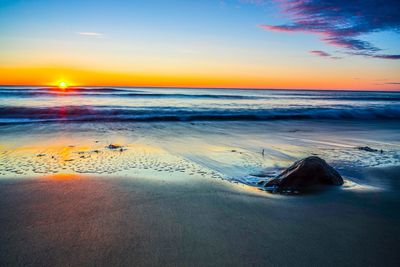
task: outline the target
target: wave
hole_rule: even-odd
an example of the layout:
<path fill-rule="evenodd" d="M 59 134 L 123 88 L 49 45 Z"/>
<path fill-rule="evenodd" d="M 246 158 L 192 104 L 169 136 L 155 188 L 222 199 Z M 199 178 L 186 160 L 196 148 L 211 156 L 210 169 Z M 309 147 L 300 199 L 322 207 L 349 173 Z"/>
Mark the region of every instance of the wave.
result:
<path fill-rule="evenodd" d="M 196 90 L 191 90 L 187 93 L 176 92 L 176 90 L 171 91 L 167 89 L 153 89 L 113 88 L 97 88 L 75 87 L 66 89 L 61 91 L 57 88 L 20 88 L 0 87 L 0 98 L 15 97 L 19 98 L 42 97 L 108 97 L 113 98 L 117 97 L 126 98 L 175 98 L 198 99 L 220 99 L 243 100 L 252 100 L 256 99 L 261 100 L 269 99 L 276 100 L 296 99 L 299 100 L 328 100 L 343 101 L 381 101 L 400 102 L 400 93 L 396 92 L 354 92 L 306 91 L 259 90 L 240 90 L 230 91 L 230 95 L 225 92 L 229 90 L 215 90 L 211 93 L 207 90 L 202 89 Z"/>
<path fill-rule="evenodd" d="M 94 93 L 90 92 L 77 92 L 73 91 L 65 92 L 50 92 L 38 91 L 20 92 L 0 91 L 0 97 L 60 97 L 64 96 L 68 97 L 72 97 L 76 96 L 81 97 L 87 96 L 98 97 L 125 97 L 148 98 L 176 98 L 205 99 L 266 99 L 266 97 L 249 96 L 231 95 L 202 94 L 175 94 L 153 93 L 135 93 L 129 92 L 119 93 L 116 91 L 114 91 L 118 93 L 113 93 L 111 94 L 104 91 Z"/>
<path fill-rule="evenodd" d="M 123 89 L 125 88 L 113 88 L 101 87 L 103 88 L 97 87 L 88 88 L 86 87 L 72 87 L 64 89 L 62 91 L 58 88 L 54 87 L 45 87 L 41 88 L 37 87 L 27 88 L 18 88 L 4 87 L 0 87 L 0 93 L 3 92 L 19 93 L 20 92 L 22 93 L 39 92 L 59 93 L 78 92 L 124 92 L 128 91 L 133 92 L 141 92 L 142 90 L 133 89 L 129 88 Z"/>
<path fill-rule="evenodd" d="M 315 108 L 306 107 L 263 109 L 229 109 L 215 108 L 211 109 L 199 108 L 195 109 L 187 108 L 172 108 L 158 107 L 136 108 L 122 108 L 102 106 L 71 106 L 46 108 L 42 107 L 20 107 L 16 106 L 0 107 L 0 123 L 4 124 L 15 123 L 40 122 L 103 122 L 136 121 L 141 122 L 154 121 L 247 121 L 292 120 L 313 120 L 317 119 L 338 120 L 400 120 L 400 106 L 383 106 L 371 108 L 360 107 L 324 108 L 319 107 Z"/>

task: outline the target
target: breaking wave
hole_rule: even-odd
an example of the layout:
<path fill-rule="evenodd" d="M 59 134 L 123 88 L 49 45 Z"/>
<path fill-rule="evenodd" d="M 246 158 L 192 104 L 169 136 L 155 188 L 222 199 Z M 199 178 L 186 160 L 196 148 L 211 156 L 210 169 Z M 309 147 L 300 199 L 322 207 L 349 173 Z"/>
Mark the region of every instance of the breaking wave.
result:
<path fill-rule="evenodd" d="M 327 108 L 313 107 L 261 109 L 233 109 L 177 108 L 168 108 L 155 106 L 142 108 L 122 107 L 92 106 L 41 107 L 20 107 L 16 106 L 0 107 L 0 123 L 50 122 L 65 121 L 77 122 L 81 121 L 92 122 L 121 121 L 139 121 L 143 122 L 150 121 L 223 121 L 234 120 L 238 121 L 245 120 L 261 121 L 276 120 L 309 120 L 318 119 L 337 120 L 341 119 L 350 120 L 372 120 L 377 119 L 400 120 L 400 105 L 394 106 L 383 106 L 371 108 L 360 107 L 334 108 Z"/>

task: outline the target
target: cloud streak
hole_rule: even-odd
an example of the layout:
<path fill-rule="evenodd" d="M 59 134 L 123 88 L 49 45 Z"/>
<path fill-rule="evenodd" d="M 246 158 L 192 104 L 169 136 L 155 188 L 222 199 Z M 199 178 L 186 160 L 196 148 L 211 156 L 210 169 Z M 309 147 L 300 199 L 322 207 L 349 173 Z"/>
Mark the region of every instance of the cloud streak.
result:
<path fill-rule="evenodd" d="M 310 52 L 310 54 L 314 54 L 313 55 L 325 58 L 336 59 L 341 59 L 341 57 L 333 56 L 329 53 L 319 50 L 313 50 L 308 52 Z"/>
<path fill-rule="evenodd" d="M 400 33 L 400 2 L 397 0 L 387 0 L 383 2 L 379 0 L 276 0 L 281 6 L 284 13 L 289 16 L 291 22 L 287 24 L 277 25 L 260 25 L 261 29 L 284 32 L 305 32 L 319 35 L 324 42 L 348 50 L 350 54 L 357 55 L 361 55 L 374 58 L 391 59 L 400 59 L 400 55 L 380 54 L 382 50 L 371 43 L 360 38 L 367 34 L 384 31 L 392 31 Z"/>
<path fill-rule="evenodd" d="M 104 34 L 96 32 L 77 32 L 77 34 L 84 36 L 95 37 L 100 38 L 104 37 Z"/>
<path fill-rule="evenodd" d="M 316 55 L 322 57 L 331 57 L 331 54 L 328 53 L 323 51 L 317 50 L 313 50 L 309 52 L 314 55 Z"/>

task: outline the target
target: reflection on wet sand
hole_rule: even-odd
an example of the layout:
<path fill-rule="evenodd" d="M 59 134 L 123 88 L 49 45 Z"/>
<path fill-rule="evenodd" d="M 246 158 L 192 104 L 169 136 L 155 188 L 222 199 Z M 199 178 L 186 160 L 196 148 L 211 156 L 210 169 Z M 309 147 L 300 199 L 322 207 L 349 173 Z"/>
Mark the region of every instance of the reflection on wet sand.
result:
<path fill-rule="evenodd" d="M 74 124 L 45 124 L 34 128 L 32 124 L 1 128 L 0 151 L 0 177 L 19 177 L 61 173 L 134 176 L 147 177 L 161 176 L 169 177 L 186 175 L 187 177 L 198 176 L 223 179 L 253 186 L 262 178 L 259 174 L 275 175 L 298 159 L 313 155 L 318 155 L 341 172 L 356 168 L 397 165 L 400 161 L 400 144 L 393 137 L 398 128 L 391 124 L 368 125 L 364 123 L 359 125 L 350 122 L 341 129 L 329 122 L 307 122 L 300 121 L 288 123 L 272 122 L 166 123 L 140 124 L 136 123 Z M 379 150 L 364 151 L 357 148 L 368 145 Z M 375 135 L 371 136 L 369 131 L 375 131 Z M 346 179 L 357 178 L 346 175 Z"/>

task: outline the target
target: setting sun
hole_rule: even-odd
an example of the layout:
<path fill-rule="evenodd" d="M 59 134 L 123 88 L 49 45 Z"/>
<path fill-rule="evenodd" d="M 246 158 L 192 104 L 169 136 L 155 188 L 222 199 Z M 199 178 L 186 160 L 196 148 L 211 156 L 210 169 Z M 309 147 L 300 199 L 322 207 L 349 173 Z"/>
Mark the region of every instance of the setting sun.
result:
<path fill-rule="evenodd" d="M 58 83 L 58 87 L 61 89 L 65 89 L 69 87 L 68 86 L 67 82 L 63 81 L 61 81 Z"/>

